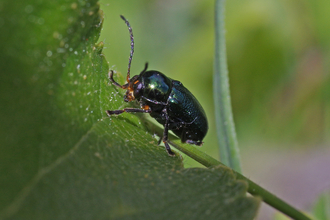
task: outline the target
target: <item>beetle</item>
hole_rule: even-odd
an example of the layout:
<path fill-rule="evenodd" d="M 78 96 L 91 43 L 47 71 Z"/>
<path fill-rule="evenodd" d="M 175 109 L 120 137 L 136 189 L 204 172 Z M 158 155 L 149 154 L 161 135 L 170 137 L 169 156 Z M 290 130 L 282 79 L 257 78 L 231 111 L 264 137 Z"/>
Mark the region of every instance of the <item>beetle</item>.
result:
<path fill-rule="evenodd" d="M 134 41 L 133 32 L 130 24 L 124 16 L 120 15 L 120 16 L 125 22 L 129 30 L 131 42 L 131 47 L 126 80 L 127 84 L 121 85 L 113 79 L 113 71 L 110 69 L 109 76 L 109 80 L 116 86 L 127 91 L 123 101 L 128 102 L 135 100 L 139 102 L 141 108 L 126 108 L 119 110 L 107 110 L 106 112 L 108 116 L 121 114 L 125 112 L 136 113 L 149 113 L 151 117 L 155 118 L 164 128 L 162 140 L 165 146 L 167 153 L 171 156 L 175 156 L 168 143 L 168 132 L 170 130 L 181 139 L 182 143 L 187 143 L 200 146 L 204 143 L 202 141 L 206 134 L 208 129 L 208 124 L 205 112 L 199 102 L 187 88 L 185 88 L 181 82 L 172 79 L 160 72 L 155 70 L 148 70 L 148 63 L 146 63 L 144 68 L 141 73 L 130 78 L 130 69 L 134 51 Z"/>

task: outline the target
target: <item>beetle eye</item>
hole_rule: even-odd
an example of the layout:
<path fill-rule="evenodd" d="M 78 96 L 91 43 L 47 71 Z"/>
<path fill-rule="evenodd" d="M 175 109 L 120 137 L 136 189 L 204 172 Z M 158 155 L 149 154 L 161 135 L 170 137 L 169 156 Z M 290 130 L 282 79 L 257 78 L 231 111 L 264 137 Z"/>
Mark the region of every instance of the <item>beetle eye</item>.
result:
<path fill-rule="evenodd" d="M 133 84 L 134 95 L 136 99 L 137 98 L 140 97 L 140 96 L 144 94 L 142 94 L 143 89 L 143 85 L 139 80 L 138 82 Z"/>

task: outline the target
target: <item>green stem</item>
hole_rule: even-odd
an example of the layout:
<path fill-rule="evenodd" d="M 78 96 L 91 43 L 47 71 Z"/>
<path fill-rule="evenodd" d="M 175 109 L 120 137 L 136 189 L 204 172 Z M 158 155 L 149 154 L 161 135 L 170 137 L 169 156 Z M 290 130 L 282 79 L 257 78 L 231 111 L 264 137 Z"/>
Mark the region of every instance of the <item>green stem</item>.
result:
<path fill-rule="evenodd" d="M 238 179 L 244 180 L 248 182 L 248 192 L 253 195 L 257 195 L 261 197 L 265 203 L 266 203 L 292 218 L 301 220 L 310 219 L 305 215 L 274 195 L 234 170 L 241 171 L 238 151 L 238 147 L 233 119 L 231 107 L 228 73 L 226 55 L 224 23 L 224 4 L 225 0 L 216 0 L 215 5 L 215 52 L 214 75 L 214 95 L 216 119 L 218 141 L 220 146 L 220 152 L 221 160 L 225 164 L 232 168 Z M 175 145 L 179 150 L 186 154 L 207 167 L 218 165 L 223 165 L 222 163 L 204 153 L 199 151 L 191 146 L 185 145 L 185 147 Z"/>
<path fill-rule="evenodd" d="M 215 11 L 215 51 L 214 66 L 213 87 L 213 91 L 215 110 L 216 128 L 221 161 L 228 166 L 235 170 L 241 172 L 241 168 L 239 152 L 232 112 L 231 105 L 229 85 L 229 81 L 227 65 L 226 53 L 224 23 L 224 0 L 216 0 Z"/>

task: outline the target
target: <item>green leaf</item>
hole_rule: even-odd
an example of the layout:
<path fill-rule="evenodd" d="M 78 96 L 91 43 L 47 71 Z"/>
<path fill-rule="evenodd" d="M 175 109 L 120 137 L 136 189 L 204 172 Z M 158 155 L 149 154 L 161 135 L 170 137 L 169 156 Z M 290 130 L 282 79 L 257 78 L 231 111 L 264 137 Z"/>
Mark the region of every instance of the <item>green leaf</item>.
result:
<path fill-rule="evenodd" d="M 90 68 L 85 69 L 91 79 L 85 80 L 83 74 L 75 67 L 79 64 L 88 66 L 82 62 L 89 59 L 89 67 L 97 58 L 101 64 L 100 55 L 93 51 L 93 46 L 98 37 L 101 19 L 96 1 L 87 2 L 83 1 L 69 3 L 65 1 L 34 1 L 1 1 L 0 6 L 1 13 L 0 58 L 1 73 L 0 78 L 0 104 L 0 134 L 1 148 L 0 161 L 1 183 L 0 209 L 4 208 L 13 201 L 38 173 L 42 169 L 52 164 L 60 157 L 66 154 L 81 138 L 101 115 L 97 105 L 87 112 L 86 107 L 97 103 L 98 94 L 91 96 L 86 95 L 92 87 L 88 84 L 88 80 L 92 80 Z M 82 91 L 87 97 L 83 99 L 79 96 Z M 65 81 L 68 76 L 73 77 L 71 82 Z M 70 89 L 63 86 L 68 83 L 72 84 Z M 99 65 L 92 67 L 99 70 L 103 67 Z M 74 68 L 69 66 L 74 62 L 77 64 Z M 96 114 L 89 114 L 94 109 Z"/>
<path fill-rule="evenodd" d="M 330 218 L 330 190 L 327 191 L 321 194 L 317 200 L 313 209 L 313 214 L 314 212 L 315 219 L 320 220 L 329 220 Z"/>
<path fill-rule="evenodd" d="M 254 219 L 259 203 L 259 199 L 246 196 L 247 186 L 245 181 L 237 180 L 231 170 L 222 166 L 216 166 L 209 169 L 196 168 L 184 169 L 181 156 L 169 157 L 163 147 L 157 145 L 158 139 L 145 129 L 140 119 L 133 114 L 125 114 L 110 118 L 105 115 L 106 110 L 123 108 L 123 91 L 109 84 L 108 75 L 108 65 L 102 53 L 103 44 L 97 42 L 102 25 L 103 16 L 96 1 L 52 1 L 30 0 L 21 2 L 9 1 L 0 3 L 0 22 L 2 33 L 0 37 L 0 93 L 0 151 L 0 219 L 191 219 Z"/>
<path fill-rule="evenodd" d="M 101 122 L 97 122 L 67 154 L 59 158 L 51 165 L 42 169 L 38 173 L 11 205 L 5 210 L 12 219 L 23 218 L 27 216 L 34 219 L 68 218 L 89 219 L 93 218 L 100 219 L 106 218 L 115 219 L 200 219 L 204 216 L 211 219 L 253 219 L 257 205 L 253 198 L 246 198 L 246 182 L 236 181 L 232 172 L 224 167 L 217 167 L 210 169 L 183 169 L 179 158 L 168 157 L 162 148 L 155 146 L 156 140 L 134 125 L 124 126 L 120 119 L 115 119 L 111 121 L 108 119 Z"/>

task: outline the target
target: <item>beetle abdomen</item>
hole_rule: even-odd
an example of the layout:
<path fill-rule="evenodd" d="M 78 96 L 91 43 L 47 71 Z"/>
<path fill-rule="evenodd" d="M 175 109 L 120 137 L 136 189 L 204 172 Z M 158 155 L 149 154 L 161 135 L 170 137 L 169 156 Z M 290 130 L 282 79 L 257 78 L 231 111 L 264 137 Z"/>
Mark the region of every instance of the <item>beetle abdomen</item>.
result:
<path fill-rule="evenodd" d="M 190 91 L 183 86 L 181 82 L 173 80 L 172 90 L 168 98 L 167 113 L 170 119 L 171 119 L 169 127 L 176 135 L 180 137 L 182 142 L 186 142 L 187 140 L 191 140 L 197 142 L 201 142 L 205 136 L 208 129 L 208 125 L 206 117 L 204 110 L 200 104 Z"/>

